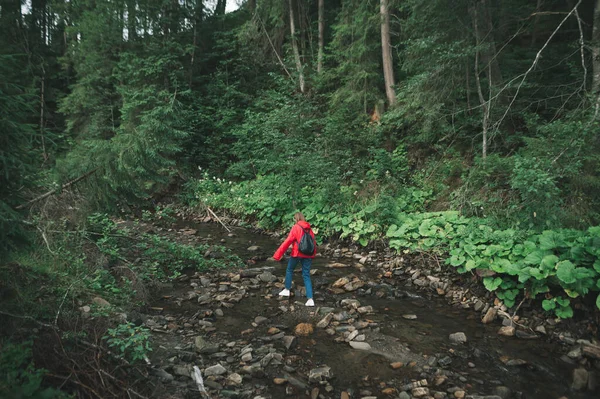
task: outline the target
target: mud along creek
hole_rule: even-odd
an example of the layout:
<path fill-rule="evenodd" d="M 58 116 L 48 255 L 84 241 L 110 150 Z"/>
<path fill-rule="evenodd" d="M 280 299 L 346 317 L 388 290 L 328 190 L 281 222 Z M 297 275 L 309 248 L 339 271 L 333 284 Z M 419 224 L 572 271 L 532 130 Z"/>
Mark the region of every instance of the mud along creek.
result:
<path fill-rule="evenodd" d="M 597 398 L 595 394 L 572 390 L 574 363 L 562 356 L 561 343 L 551 342 L 537 335 L 525 339 L 498 335 L 501 319 L 485 325 L 473 312 L 452 306 L 442 297 L 417 291 L 411 283 L 395 277 L 404 266 L 393 266 L 394 274 L 385 274 L 377 254 L 364 255 L 344 254 L 338 250 L 334 255 L 315 258 L 312 268 L 316 307 L 304 307 L 303 284 L 298 266 L 290 298 L 280 299 L 277 294 L 282 289 L 286 263 L 263 260 L 252 261 L 246 270 L 220 270 L 184 275 L 161 287 L 150 306 L 145 311 L 144 324 L 152 330 L 154 377 L 162 381 L 170 398 L 372 398 L 390 398 L 557 399 L 563 397 L 571 399 Z M 217 224 L 182 222 L 165 234 L 176 235 L 187 242 L 206 242 L 226 246 L 243 259 L 267 259 L 279 245 L 280 240 L 236 227 L 231 234 Z M 202 394 L 192 376 L 196 365 L 201 372 L 207 394 Z"/>

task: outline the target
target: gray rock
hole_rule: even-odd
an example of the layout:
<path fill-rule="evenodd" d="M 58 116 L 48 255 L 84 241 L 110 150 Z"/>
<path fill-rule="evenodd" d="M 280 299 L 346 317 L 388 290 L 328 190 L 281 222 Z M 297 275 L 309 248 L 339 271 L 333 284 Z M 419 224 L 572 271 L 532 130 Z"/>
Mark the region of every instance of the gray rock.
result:
<path fill-rule="evenodd" d="M 451 334 L 449 335 L 449 339 L 451 343 L 458 343 L 460 344 L 465 343 L 467 342 L 467 338 L 464 332 L 457 332 L 457 333 Z"/>
<path fill-rule="evenodd" d="M 351 299 L 347 298 L 349 299 L 344 299 L 339 303 L 343 306 L 348 307 L 355 309 L 359 308 L 361 304 L 360 303 L 358 300 L 354 299 Z"/>
<path fill-rule="evenodd" d="M 485 303 L 480 300 L 476 300 L 474 306 L 474 310 L 477 312 L 479 312 L 484 308 L 485 304 Z"/>
<path fill-rule="evenodd" d="M 162 369 L 152 369 L 151 374 L 157 377 L 161 380 L 166 382 L 174 380 L 174 376 Z"/>
<path fill-rule="evenodd" d="M 297 341 L 295 336 L 284 336 L 282 340 L 284 344 L 284 345 L 288 350 L 294 347 Z"/>
<path fill-rule="evenodd" d="M 277 278 L 272 273 L 268 272 L 265 272 L 261 274 L 257 277 L 262 281 L 268 283 L 275 281 Z"/>
<path fill-rule="evenodd" d="M 413 314 L 406 314 L 401 316 L 404 317 L 402 318 L 409 320 L 416 320 L 417 318 L 417 316 Z"/>
<path fill-rule="evenodd" d="M 332 369 L 328 366 L 323 366 L 310 370 L 309 373 L 309 382 L 312 383 L 318 383 L 321 381 L 326 380 L 332 377 L 331 370 Z"/>
<path fill-rule="evenodd" d="M 418 398 L 429 395 L 429 388 L 419 387 L 418 388 L 414 388 L 412 391 L 412 396 L 416 398 Z"/>
<path fill-rule="evenodd" d="M 241 360 L 244 362 L 250 362 L 253 358 L 251 350 L 250 352 L 245 353 L 241 356 Z"/>
<path fill-rule="evenodd" d="M 582 350 L 581 346 L 576 346 L 576 347 L 569 351 L 567 354 L 568 357 L 574 359 L 578 359 L 582 357 Z"/>
<path fill-rule="evenodd" d="M 403 391 L 399 394 L 398 399 L 411 399 L 409 394 L 408 393 Z"/>
<path fill-rule="evenodd" d="M 316 324 L 316 327 L 321 328 L 326 328 L 329 324 L 331 320 L 333 317 L 333 313 L 330 313 L 328 314 Z"/>
<path fill-rule="evenodd" d="M 496 386 L 494 390 L 494 394 L 502 399 L 509 399 L 512 393 L 510 389 L 508 387 L 504 386 Z"/>
<path fill-rule="evenodd" d="M 578 368 L 574 370 L 573 371 L 573 378 L 572 389 L 577 390 L 585 390 L 587 387 L 589 375 L 587 370 L 583 368 Z"/>
<path fill-rule="evenodd" d="M 350 346 L 354 349 L 367 351 L 371 350 L 371 346 L 368 343 L 364 342 L 351 341 L 350 343 L 349 341 Z"/>
<path fill-rule="evenodd" d="M 255 245 L 253 246 L 251 246 L 247 248 L 247 251 L 254 252 L 258 251 L 259 249 L 260 251 L 260 247 Z"/>
<path fill-rule="evenodd" d="M 232 373 L 227 377 L 227 381 L 228 385 L 238 386 L 242 384 L 243 378 L 242 380 L 242 376 L 237 373 Z"/>
<path fill-rule="evenodd" d="M 257 316 L 256 318 L 255 316 L 254 322 L 258 325 L 259 325 L 267 321 L 269 319 L 263 316 Z"/>
<path fill-rule="evenodd" d="M 438 364 L 442 367 L 445 367 L 451 364 L 453 360 L 452 359 L 450 356 L 446 356 L 438 360 Z"/>
<path fill-rule="evenodd" d="M 173 374 L 181 376 L 191 377 L 191 373 L 192 367 L 188 365 L 177 365 L 173 366 Z"/>
<path fill-rule="evenodd" d="M 200 351 L 206 347 L 207 347 L 208 344 L 207 343 L 202 336 L 196 336 L 194 340 L 195 347 L 197 351 Z"/>
<path fill-rule="evenodd" d="M 227 372 L 227 371 L 222 365 L 218 364 L 216 364 L 216 365 L 208 367 L 204 370 L 204 375 L 207 376 L 214 376 L 221 375 Z"/>

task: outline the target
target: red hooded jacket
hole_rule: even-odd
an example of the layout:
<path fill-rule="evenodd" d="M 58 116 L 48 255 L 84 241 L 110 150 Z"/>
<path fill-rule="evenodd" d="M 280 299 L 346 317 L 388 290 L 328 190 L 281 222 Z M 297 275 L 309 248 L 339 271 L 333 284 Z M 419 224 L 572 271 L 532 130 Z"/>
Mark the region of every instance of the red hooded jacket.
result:
<path fill-rule="evenodd" d="M 306 255 L 302 253 L 298 250 L 298 244 L 302 237 L 303 233 L 303 229 L 309 229 L 310 236 L 314 239 L 314 234 L 309 223 L 305 221 L 298 221 L 292 228 L 287 238 L 281 245 L 277 250 L 273 256 L 274 260 L 280 260 L 291 244 L 292 246 L 292 250 L 291 257 L 310 258 L 314 258 L 316 254 L 316 246 L 313 255 Z"/>

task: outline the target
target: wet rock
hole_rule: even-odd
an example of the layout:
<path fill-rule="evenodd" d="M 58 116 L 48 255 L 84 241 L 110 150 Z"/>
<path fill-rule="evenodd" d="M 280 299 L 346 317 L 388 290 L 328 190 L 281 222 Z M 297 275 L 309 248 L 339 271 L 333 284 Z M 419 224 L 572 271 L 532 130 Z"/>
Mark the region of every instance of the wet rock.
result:
<path fill-rule="evenodd" d="M 162 369 L 151 369 L 151 374 L 155 376 L 160 379 L 160 380 L 165 382 L 172 381 L 174 380 L 174 376 Z"/>
<path fill-rule="evenodd" d="M 411 392 L 413 397 L 418 398 L 426 396 L 430 395 L 429 394 L 429 389 L 424 387 L 420 387 L 416 388 L 413 388 Z"/>
<path fill-rule="evenodd" d="M 176 365 L 174 366 L 173 367 L 173 374 L 181 376 L 191 377 L 191 373 L 192 367 L 188 365 Z"/>
<path fill-rule="evenodd" d="M 449 335 L 449 339 L 451 343 L 461 344 L 467 342 L 467 338 L 464 332 L 458 332 Z"/>
<path fill-rule="evenodd" d="M 309 382 L 312 383 L 318 383 L 325 380 L 329 379 L 332 377 L 331 370 L 329 366 L 323 366 L 310 370 L 309 373 Z"/>
<path fill-rule="evenodd" d="M 462 390 L 458 390 L 454 392 L 454 397 L 458 399 L 463 399 L 465 396 L 466 392 Z"/>
<path fill-rule="evenodd" d="M 588 382 L 589 374 L 587 370 L 583 368 L 578 368 L 574 370 L 573 371 L 573 382 L 571 386 L 572 389 L 577 390 L 585 390 L 587 387 Z"/>
<path fill-rule="evenodd" d="M 518 330 L 517 329 L 515 334 L 517 338 L 524 339 L 537 339 L 540 337 L 536 334 L 531 333 L 524 331 Z"/>
<path fill-rule="evenodd" d="M 485 307 L 485 303 L 478 299 L 475 302 L 474 306 L 474 310 L 477 312 L 479 312 Z"/>
<path fill-rule="evenodd" d="M 361 335 L 357 335 L 354 339 L 354 341 L 361 342 L 365 341 L 366 337 L 364 334 L 359 334 Z"/>
<path fill-rule="evenodd" d="M 221 397 L 225 398 L 229 398 L 234 399 L 241 398 L 242 396 L 240 392 L 231 390 L 221 390 L 219 394 L 220 394 Z"/>
<path fill-rule="evenodd" d="M 398 397 L 398 399 L 411 399 L 409 394 L 406 392 L 401 392 Z"/>
<path fill-rule="evenodd" d="M 349 278 L 345 277 L 342 277 L 335 281 L 332 285 L 333 288 L 340 288 L 344 286 L 350 282 Z"/>
<path fill-rule="evenodd" d="M 295 336 L 284 336 L 282 340 L 284 345 L 288 350 L 294 347 L 297 341 Z"/>
<path fill-rule="evenodd" d="M 307 336 L 313 333 L 313 328 L 312 324 L 308 323 L 301 323 L 296 326 L 294 331 L 296 336 Z"/>
<path fill-rule="evenodd" d="M 413 314 L 406 314 L 401 316 L 404 317 L 402 318 L 409 320 L 416 320 L 417 318 L 417 316 Z"/>
<path fill-rule="evenodd" d="M 363 306 L 358 308 L 357 310 L 360 314 L 364 314 L 373 313 L 373 307 L 369 305 L 370 306 Z"/>
<path fill-rule="evenodd" d="M 221 375 L 227 372 L 227 371 L 222 365 L 218 364 L 216 364 L 216 365 L 208 367 L 204 370 L 204 375 L 207 376 L 216 376 Z"/>
<path fill-rule="evenodd" d="M 494 394 L 502 399 L 509 399 L 511 396 L 512 392 L 508 387 L 502 386 L 496 386 L 494 390 Z"/>
<path fill-rule="evenodd" d="M 227 378 L 227 385 L 237 386 L 241 385 L 243 380 L 241 375 L 237 373 L 231 373 Z"/>
<path fill-rule="evenodd" d="M 277 377 L 273 379 L 273 383 L 276 385 L 282 385 L 286 383 L 288 381 L 284 378 L 277 378 Z"/>
<path fill-rule="evenodd" d="M 348 292 L 356 291 L 357 289 L 361 288 L 366 284 L 362 281 L 358 280 L 353 280 L 355 281 L 350 282 L 343 286 L 344 290 L 345 290 Z"/>
<path fill-rule="evenodd" d="M 371 350 L 371 346 L 368 343 L 364 342 L 351 341 L 350 343 L 349 341 L 350 346 L 354 349 L 367 351 Z"/>
<path fill-rule="evenodd" d="M 333 319 L 336 321 L 343 321 L 348 319 L 351 317 L 349 313 L 346 311 L 341 311 L 341 312 L 333 314 Z"/>
<path fill-rule="evenodd" d="M 333 317 L 333 313 L 328 313 L 324 318 L 319 321 L 316 325 L 317 328 L 325 328 L 328 326 L 330 322 Z"/>
<path fill-rule="evenodd" d="M 265 272 L 261 274 L 257 277 L 263 282 L 268 283 L 273 282 L 277 280 L 277 277 L 272 274 L 273 273 L 267 272 Z"/>
<path fill-rule="evenodd" d="M 450 365 L 452 362 L 453 361 L 451 357 L 450 356 L 446 356 L 438 360 L 438 364 L 442 367 L 446 367 Z"/>
<path fill-rule="evenodd" d="M 495 320 L 497 316 L 497 309 L 492 307 L 488 309 L 486 313 L 482 319 L 482 323 L 484 324 L 488 324 Z"/>
<path fill-rule="evenodd" d="M 358 330 L 355 330 L 351 332 L 350 333 L 346 339 L 347 342 L 353 341 L 355 337 L 358 336 L 359 333 Z"/>
<path fill-rule="evenodd" d="M 251 252 L 255 252 L 261 249 L 260 248 L 260 247 L 255 245 L 253 246 L 251 246 L 247 248 L 247 251 Z"/>
<path fill-rule="evenodd" d="M 292 376 L 288 374 L 285 374 L 285 378 L 286 378 L 289 384 L 303 391 L 306 390 L 310 389 L 310 386 L 303 380 L 299 378 Z"/>
<path fill-rule="evenodd" d="M 535 328 L 535 331 L 545 335 L 547 334 L 546 328 L 542 325 L 540 325 Z"/>
<path fill-rule="evenodd" d="M 202 336 L 196 336 L 194 339 L 194 345 L 196 350 L 199 351 L 203 350 L 203 349 L 209 345 L 207 343 Z"/>
<path fill-rule="evenodd" d="M 400 362 L 395 362 L 390 364 L 391 368 L 395 370 L 400 368 L 404 366 L 404 363 Z"/>
<path fill-rule="evenodd" d="M 259 325 L 267 321 L 269 319 L 263 316 L 257 316 L 256 318 L 255 316 L 254 323 L 257 323 L 255 324 Z"/>
<path fill-rule="evenodd" d="M 515 334 L 515 328 L 511 326 L 504 326 L 500 328 L 497 333 L 498 335 L 507 336 L 514 336 Z"/>
<path fill-rule="evenodd" d="M 581 346 L 576 346 L 576 347 L 570 350 L 567 354 L 568 357 L 572 359 L 578 359 L 582 357 L 582 350 Z"/>
<path fill-rule="evenodd" d="M 360 303 L 358 300 L 354 299 L 344 299 L 340 302 L 341 306 L 349 307 L 355 309 L 359 308 L 361 304 Z"/>

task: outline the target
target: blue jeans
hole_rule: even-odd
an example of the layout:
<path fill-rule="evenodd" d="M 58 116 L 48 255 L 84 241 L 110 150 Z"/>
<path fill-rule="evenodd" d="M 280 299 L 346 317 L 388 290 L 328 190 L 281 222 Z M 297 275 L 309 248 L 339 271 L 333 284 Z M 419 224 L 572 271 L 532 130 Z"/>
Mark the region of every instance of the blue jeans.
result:
<path fill-rule="evenodd" d="M 290 257 L 286 271 L 285 284 L 286 289 L 291 289 L 292 283 L 293 273 L 296 266 L 299 261 L 302 265 L 302 274 L 306 290 L 306 297 L 310 300 L 313 296 L 312 284 L 310 277 L 310 270 L 312 262 L 312 259 L 310 258 Z"/>

